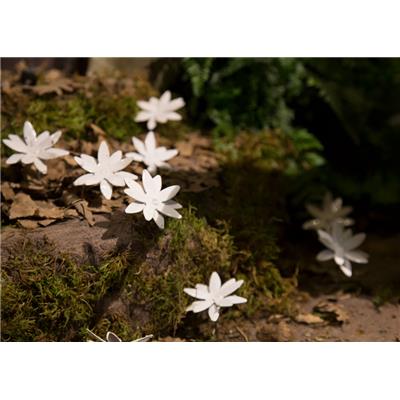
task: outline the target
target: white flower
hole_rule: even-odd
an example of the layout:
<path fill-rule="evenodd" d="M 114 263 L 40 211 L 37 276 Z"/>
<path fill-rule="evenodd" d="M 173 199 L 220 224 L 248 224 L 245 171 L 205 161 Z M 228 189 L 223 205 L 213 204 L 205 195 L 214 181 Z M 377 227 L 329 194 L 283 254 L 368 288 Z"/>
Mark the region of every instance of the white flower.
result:
<path fill-rule="evenodd" d="M 100 191 L 106 199 L 111 199 L 112 195 L 112 186 L 117 186 L 122 187 L 127 185 L 129 181 L 137 179 L 137 175 L 123 171 L 133 160 L 129 158 L 122 158 L 122 151 L 117 151 L 110 155 L 109 149 L 106 142 L 104 140 L 100 145 L 98 152 L 98 160 L 91 156 L 83 154 L 79 157 L 74 157 L 78 164 L 89 173 L 78 178 L 74 181 L 74 185 L 96 185 L 100 184 Z"/>
<path fill-rule="evenodd" d="M 178 154 L 178 150 L 174 149 L 167 150 L 165 146 L 157 147 L 154 132 L 150 131 L 147 134 L 144 142 L 134 137 L 131 139 L 134 145 L 138 152 L 131 152 L 126 154 L 127 157 L 131 157 L 136 161 L 145 163 L 148 167 L 149 172 L 153 174 L 157 171 L 157 167 L 171 168 L 166 162 Z"/>
<path fill-rule="evenodd" d="M 308 221 L 303 224 L 303 229 L 316 229 L 314 230 L 322 229 L 327 230 L 331 229 L 332 225 L 336 223 L 346 226 L 352 225 L 354 222 L 351 218 L 346 218 L 348 214 L 352 211 L 352 207 L 342 207 L 342 199 L 340 198 L 333 200 L 331 193 L 327 193 L 324 198 L 322 208 L 319 208 L 313 205 L 306 205 L 306 207 L 309 212 L 314 218 L 314 219 Z"/>
<path fill-rule="evenodd" d="M 25 143 L 18 135 L 10 134 L 8 139 L 4 139 L 3 143 L 18 153 L 11 155 L 6 161 L 7 164 L 13 164 L 21 161 L 24 164 L 34 164 L 37 169 L 43 174 L 47 174 L 47 166 L 40 160 L 47 160 L 67 155 L 70 153 L 65 150 L 51 147 L 61 138 L 61 131 L 58 131 L 50 135 L 48 131 L 43 132 L 37 136 L 36 132 L 30 122 L 26 121 L 24 124 L 23 132 Z"/>
<path fill-rule="evenodd" d="M 352 275 L 352 270 L 351 261 L 358 263 L 368 263 L 368 254 L 360 250 L 355 250 L 365 239 L 365 233 L 360 233 L 353 236 L 351 229 L 344 229 L 342 225 L 336 223 L 333 225 L 332 234 L 318 229 L 319 241 L 329 248 L 320 252 L 316 257 L 318 261 L 326 261 L 334 258 L 335 263 L 339 266 L 341 270 L 346 276 L 351 277 Z"/>
<path fill-rule="evenodd" d="M 143 187 L 136 182 L 132 181 L 128 182 L 129 189 L 125 189 L 125 193 L 135 199 L 136 201 L 129 204 L 125 211 L 127 213 L 135 213 L 142 212 L 146 220 L 149 221 L 153 219 L 160 229 L 164 229 L 164 217 L 160 214 L 179 219 L 183 217 L 175 210 L 182 208 L 180 204 L 171 199 L 177 194 L 181 187 L 177 185 L 170 186 L 162 189 L 162 179 L 160 175 L 152 177 L 148 171 L 144 169 L 142 176 Z"/>
<path fill-rule="evenodd" d="M 106 340 L 104 340 L 94 333 L 88 329 L 88 332 L 99 341 L 102 342 L 122 342 L 122 341 L 117 335 L 112 332 L 107 332 L 106 336 Z M 146 342 L 153 338 L 153 335 L 145 335 L 147 336 L 131 341 L 134 342 Z M 93 340 L 88 340 L 91 341 Z"/>
<path fill-rule="evenodd" d="M 214 322 L 218 320 L 221 307 L 230 307 L 235 304 L 239 304 L 247 302 L 245 298 L 231 294 L 239 288 L 243 284 L 243 280 L 236 281 L 234 278 L 230 279 L 221 286 L 221 280 L 217 272 L 213 272 L 210 278 L 209 286 L 202 284 L 197 284 L 195 288 L 185 288 L 183 292 L 199 300 L 192 303 L 185 311 L 192 311 L 197 313 L 208 309 L 208 314 L 210 318 Z"/>
<path fill-rule="evenodd" d="M 152 96 L 148 102 L 144 101 L 137 101 L 138 106 L 142 109 L 137 115 L 135 119 L 136 122 L 143 122 L 147 121 L 147 129 L 152 130 L 156 127 L 157 123 L 165 123 L 169 120 L 177 121 L 181 120 L 181 116 L 177 113 L 175 111 L 183 107 L 186 104 L 182 98 L 178 98 L 171 100 L 171 91 L 167 91 L 158 99 Z"/>

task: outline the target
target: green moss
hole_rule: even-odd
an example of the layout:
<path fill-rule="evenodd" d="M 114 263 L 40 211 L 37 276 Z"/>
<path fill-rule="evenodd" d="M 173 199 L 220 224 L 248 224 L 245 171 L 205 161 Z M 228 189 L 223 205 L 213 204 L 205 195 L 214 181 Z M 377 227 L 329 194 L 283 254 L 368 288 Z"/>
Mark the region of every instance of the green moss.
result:
<path fill-rule="evenodd" d="M 35 341 L 44 340 L 49 341 L 78 340 L 82 339 L 82 328 L 89 325 L 95 314 L 95 308 L 98 301 L 108 292 L 118 285 L 126 268 L 125 255 L 114 256 L 98 267 L 87 265 L 79 266 L 66 255 L 57 255 L 53 245 L 46 241 L 39 241 L 34 243 L 27 241 L 7 261 L 2 267 L 2 341 Z"/>

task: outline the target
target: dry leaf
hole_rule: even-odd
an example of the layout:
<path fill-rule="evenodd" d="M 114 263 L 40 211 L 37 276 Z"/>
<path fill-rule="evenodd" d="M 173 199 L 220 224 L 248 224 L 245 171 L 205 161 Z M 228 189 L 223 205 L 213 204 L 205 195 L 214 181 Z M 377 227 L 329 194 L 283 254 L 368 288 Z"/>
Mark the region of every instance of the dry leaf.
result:
<path fill-rule="evenodd" d="M 309 314 L 300 314 L 295 317 L 296 322 L 313 325 L 318 324 L 325 324 L 326 322 L 320 317 L 319 316 L 308 313 Z"/>
<path fill-rule="evenodd" d="M 56 219 L 45 219 L 43 220 L 37 221 L 39 225 L 43 226 L 47 226 L 57 221 Z"/>
<path fill-rule="evenodd" d="M 28 229 L 34 229 L 38 227 L 38 222 L 34 220 L 24 219 L 22 219 L 17 221 L 17 223 L 22 227 Z"/>
<path fill-rule="evenodd" d="M 61 208 L 53 205 L 52 203 L 44 201 L 36 201 L 37 207 L 36 213 L 35 214 L 36 216 L 48 219 L 48 218 L 53 219 L 63 219 L 64 217 L 64 210 Z"/>
<path fill-rule="evenodd" d="M 10 208 L 9 214 L 9 218 L 12 219 L 27 217 L 34 216 L 37 209 L 37 205 L 31 198 L 29 195 L 22 193 L 18 193 L 15 197 L 15 199 L 12 204 Z"/>
<path fill-rule="evenodd" d="M 1 192 L 3 196 L 4 200 L 9 201 L 9 200 L 13 200 L 15 197 L 15 193 L 14 191 L 8 182 L 3 182 L 1 185 Z"/>
<path fill-rule="evenodd" d="M 192 143 L 180 141 L 182 142 L 177 142 L 175 146 L 178 150 L 180 155 L 184 157 L 189 157 L 193 154 L 194 148 L 195 147 L 191 144 Z"/>
<path fill-rule="evenodd" d="M 349 317 L 347 313 L 344 308 L 336 304 L 329 302 L 322 302 L 314 307 L 313 311 L 319 314 L 321 318 L 333 324 L 342 324 L 348 321 Z"/>

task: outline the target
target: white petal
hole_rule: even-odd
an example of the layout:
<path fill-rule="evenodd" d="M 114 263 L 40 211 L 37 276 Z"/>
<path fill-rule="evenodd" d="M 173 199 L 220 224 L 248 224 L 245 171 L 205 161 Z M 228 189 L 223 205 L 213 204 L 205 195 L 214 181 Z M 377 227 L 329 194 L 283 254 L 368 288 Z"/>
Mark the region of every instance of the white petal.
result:
<path fill-rule="evenodd" d="M 135 119 L 135 122 L 143 122 L 148 121 L 151 117 L 151 113 L 148 111 L 141 111 L 136 115 Z"/>
<path fill-rule="evenodd" d="M 223 284 L 220 289 L 219 294 L 224 297 L 229 295 L 235 291 L 242 286 L 243 282 L 243 280 L 239 280 L 237 281 L 233 278 Z"/>
<path fill-rule="evenodd" d="M 41 173 L 46 174 L 47 172 L 47 167 L 40 159 L 36 158 L 35 158 L 33 162 L 35 166 Z"/>
<path fill-rule="evenodd" d="M 28 153 L 26 154 L 24 154 L 21 159 L 22 163 L 26 164 L 30 164 L 34 162 L 36 158 L 36 157 Z"/>
<path fill-rule="evenodd" d="M 158 159 L 162 161 L 166 161 L 169 160 L 174 157 L 178 154 L 178 150 L 174 149 L 169 149 L 171 150 L 166 150 L 161 153 L 158 155 Z"/>
<path fill-rule="evenodd" d="M 150 131 L 146 136 L 145 140 L 145 144 L 147 152 L 152 152 L 155 150 L 156 146 L 156 141 L 155 136 L 153 131 Z"/>
<path fill-rule="evenodd" d="M 180 186 L 178 185 L 173 185 L 162 190 L 159 195 L 159 199 L 164 202 L 171 199 L 179 192 L 180 188 Z"/>
<path fill-rule="evenodd" d="M 327 232 L 320 230 L 318 230 L 319 241 L 329 248 L 332 249 L 334 248 L 334 242 L 332 237 Z"/>
<path fill-rule="evenodd" d="M 316 259 L 319 261 L 326 261 L 332 259 L 334 257 L 334 253 L 330 250 L 323 250 L 317 254 Z"/>
<path fill-rule="evenodd" d="M 206 299 L 210 298 L 210 293 L 208 289 L 208 286 L 203 284 L 196 284 L 196 288 L 197 294 L 196 292 L 196 297 L 200 299 Z"/>
<path fill-rule="evenodd" d="M 149 221 L 153 218 L 155 210 L 155 209 L 152 205 L 146 204 L 143 210 L 143 213 L 146 220 Z"/>
<path fill-rule="evenodd" d="M 211 321 L 216 322 L 218 320 L 219 316 L 219 307 L 218 307 L 214 304 L 212 304 L 208 310 L 209 318 L 210 316 Z"/>
<path fill-rule="evenodd" d="M 153 183 L 153 179 L 149 172 L 147 170 L 143 170 L 142 177 L 142 181 L 144 188 L 145 192 L 149 194 L 154 194 L 156 193 L 155 189 L 155 185 Z"/>
<path fill-rule="evenodd" d="M 353 251 L 348 251 L 345 253 L 347 258 L 351 261 L 359 263 L 368 263 L 368 254 L 360 250 L 351 250 Z"/>
<path fill-rule="evenodd" d="M 73 183 L 75 186 L 84 185 L 96 185 L 100 183 L 100 180 L 94 174 L 90 173 L 81 176 L 74 181 Z"/>
<path fill-rule="evenodd" d="M 125 169 L 132 161 L 132 159 L 130 158 L 125 158 L 117 162 L 112 165 L 112 170 L 115 172 Z"/>
<path fill-rule="evenodd" d="M 51 140 L 51 142 L 53 145 L 57 143 L 61 136 L 62 132 L 60 130 L 58 131 L 57 131 L 50 136 Z"/>
<path fill-rule="evenodd" d="M 42 151 L 39 153 L 39 157 L 43 159 L 51 159 L 65 156 L 69 154 L 69 151 L 57 148 L 51 148 Z"/>
<path fill-rule="evenodd" d="M 231 305 L 235 304 L 239 304 L 246 303 L 247 301 L 247 299 L 240 296 L 234 295 L 230 296 L 228 296 L 223 300 L 225 300 L 231 303 Z"/>
<path fill-rule="evenodd" d="M 128 195 L 136 200 L 137 200 L 144 203 L 147 201 L 147 197 L 142 188 L 138 183 L 134 181 L 131 181 L 127 184 L 129 185 L 129 189 L 125 189 L 124 192 Z"/>
<path fill-rule="evenodd" d="M 170 113 L 166 114 L 166 118 L 169 120 L 174 121 L 178 121 L 182 119 L 182 116 L 179 114 L 175 112 L 168 112 Z"/>
<path fill-rule="evenodd" d="M 24 138 L 26 142 L 28 145 L 32 145 L 34 142 L 36 138 L 36 133 L 32 125 L 29 121 L 26 121 L 24 124 L 23 130 Z"/>
<path fill-rule="evenodd" d="M 144 158 L 144 156 L 138 153 L 134 152 L 128 152 L 130 153 L 126 153 L 126 157 L 129 158 L 133 159 L 135 161 L 139 162 L 143 162 Z"/>
<path fill-rule="evenodd" d="M 366 234 L 364 233 L 361 233 L 357 234 L 352 237 L 345 242 L 343 247 L 347 250 L 352 250 L 359 246 L 365 239 L 366 238 Z"/>
<path fill-rule="evenodd" d="M 174 208 L 164 204 L 161 204 L 158 208 L 157 206 L 157 210 L 167 216 L 178 219 L 181 219 L 182 217 Z"/>
<path fill-rule="evenodd" d="M 107 182 L 104 178 L 100 183 L 100 190 L 103 195 L 106 199 L 110 200 L 112 196 L 112 187 L 109 182 Z"/>
<path fill-rule="evenodd" d="M 208 300 L 196 301 L 191 304 L 186 310 L 187 311 L 191 311 L 195 313 L 201 312 L 209 308 L 212 304 L 212 300 L 210 299 Z"/>
<path fill-rule="evenodd" d="M 143 142 L 135 137 L 132 137 L 132 141 L 135 148 L 140 154 L 144 155 L 146 154 L 146 150 Z"/>
<path fill-rule="evenodd" d="M 38 136 L 36 140 L 36 144 L 40 145 L 42 147 L 49 147 L 53 144 L 52 143 L 50 136 L 50 133 L 47 131 L 45 131 L 38 135 Z"/>
<path fill-rule="evenodd" d="M 196 297 L 197 290 L 193 288 L 183 288 L 184 292 L 190 296 L 195 297 L 196 299 L 197 295 Z"/>
<path fill-rule="evenodd" d="M 85 169 L 86 171 L 94 173 L 97 169 L 97 162 L 95 158 L 91 156 L 84 154 L 83 154 L 79 157 L 74 157 L 75 161 L 81 166 L 81 168 Z"/>
<path fill-rule="evenodd" d="M 23 154 L 17 154 L 19 153 L 11 155 L 6 161 L 6 164 L 14 164 L 21 161 Z"/>
<path fill-rule="evenodd" d="M 110 155 L 109 149 L 106 142 L 104 141 L 102 141 L 99 148 L 98 153 L 98 159 L 99 163 L 107 163 L 109 159 Z"/>
<path fill-rule="evenodd" d="M 151 131 L 155 129 L 157 124 L 156 123 L 154 118 L 152 117 L 148 120 L 147 127 Z"/>
<path fill-rule="evenodd" d="M 123 177 L 119 175 L 115 174 L 111 174 L 107 176 L 106 179 L 111 185 L 121 187 L 125 186 L 125 181 Z"/>
<path fill-rule="evenodd" d="M 142 212 L 145 206 L 146 205 L 142 203 L 132 202 L 134 203 L 130 203 L 125 210 L 125 213 L 129 213 L 127 214 Z"/>
<path fill-rule="evenodd" d="M 343 264 L 339 266 L 341 270 L 347 277 L 351 277 L 352 275 L 352 268 L 351 264 L 348 260 L 344 260 L 344 262 Z"/>
<path fill-rule="evenodd" d="M 146 111 L 152 111 L 154 107 L 150 102 L 142 101 L 144 100 L 139 100 L 138 102 L 137 100 L 137 105 L 142 109 Z"/>
<path fill-rule="evenodd" d="M 183 98 L 180 97 L 175 99 L 171 101 L 170 101 L 169 105 L 169 109 L 174 111 L 179 109 L 185 106 L 185 102 L 184 102 Z"/>
<path fill-rule="evenodd" d="M 110 163 L 114 164 L 118 162 L 119 161 L 121 161 L 122 157 L 122 151 L 119 150 L 115 152 L 110 156 Z"/>
<path fill-rule="evenodd" d="M 158 175 L 153 177 L 152 181 L 154 192 L 155 193 L 157 193 L 161 191 L 162 185 L 162 179 L 160 175 Z"/>
<path fill-rule="evenodd" d="M 158 213 L 156 209 L 154 212 L 153 219 L 157 225 L 160 229 L 164 229 L 164 223 L 165 225 L 164 217 L 159 213 Z"/>
<path fill-rule="evenodd" d="M 178 203 L 173 200 L 169 200 L 165 202 L 164 203 L 164 204 L 169 206 L 175 209 L 181 209 L 183 206 L 182 205 Z"/>
<path fill-rule="evenodd" d="M 121 177 L 122 177 L 126 185 L 128 185 L 129 182 L 132 181 L 136 180 L 138 178 L 135 174 L 124 171 L 121 171 L 117 172 L 113 175 L 117 175 Z"/>
<path fill-rule="evenodd" d="M 317 207 L 311 204 L 307 204 L 306 207 L 306 208 L 310 214 L 314 217 L 320 219 L 325 217 L 323 216 L 325 216 L 323 211 Z"/>
<path fill-rule="evenodd" d="M 3 143 L 10 148 L 15 151 L 23 153 L 27 152 L 27 146 L 22 140 L 19 136 L 15 135 L 9 135 L 9 138 L 11 139 L 3 139 Z"/>
<path fill-rule="evenodd" d="M 209 283 L 209 290 L 212 294 L 216 293 L 220 290 L 221 286 L 221 280 L 217 272 L 213 272 L 211 275 Z"/>
<path fill-rule="evenodd" d="M 171 92 L 168 90 L 164 92 L 161 96 L 159 100 L 161 102 L 165 104 L 168 104 L 170 102 L 171 98 Z"/>

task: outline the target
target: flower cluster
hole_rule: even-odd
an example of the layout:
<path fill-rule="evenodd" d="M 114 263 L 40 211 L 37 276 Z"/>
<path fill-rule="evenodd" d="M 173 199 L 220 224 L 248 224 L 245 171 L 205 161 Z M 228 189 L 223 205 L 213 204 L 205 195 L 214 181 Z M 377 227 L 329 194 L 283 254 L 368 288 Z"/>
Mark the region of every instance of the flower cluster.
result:
<path fill-rule="evenodd" d="M 352 207 L 342 207 L 342 198 L 333 199 L 329 193 L 324 197 L 322 208 L 319 208 L 313 205 L 307 205 L 306 208 L 314 218 L 303 225 L 303 229 L 312 229 L 317 230 L 319 241 L 328 248 L 320 252 L 316 257 L 318 261 L 327 261 L 333 259 L 344 274 L 348 277 L 352 277 L 352 267 L 351 262 L 364 263 L 368 263 L 368 254 L 360 250 L 355 249 L 366 239 L 365 233 L 353 234 L 351 229 L 344 229 L 355 222 L 346 216 L 352 211 Z"/>

